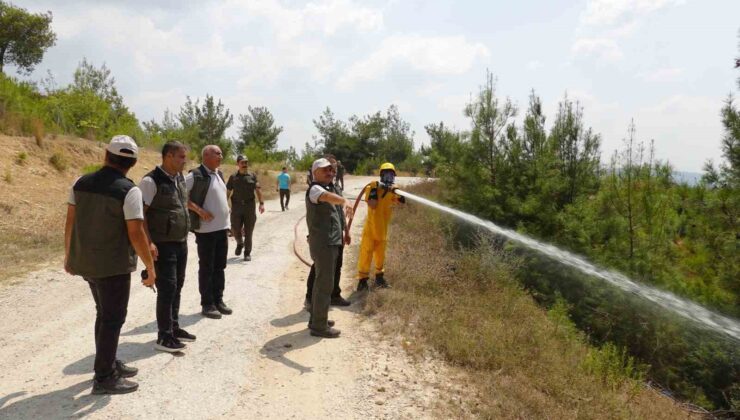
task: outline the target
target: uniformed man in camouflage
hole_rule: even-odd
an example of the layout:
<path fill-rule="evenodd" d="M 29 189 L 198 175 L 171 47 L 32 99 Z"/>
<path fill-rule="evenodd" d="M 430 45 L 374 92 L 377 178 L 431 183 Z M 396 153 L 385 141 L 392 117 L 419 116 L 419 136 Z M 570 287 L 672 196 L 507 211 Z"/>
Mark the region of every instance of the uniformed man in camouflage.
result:
<path fill-rule="evenodd" d="M 232 233 L 237 243 L 235 254 L 239 256 L 243 250 L 245 261 L 251 261 L 252 240 L 253 232 L 256 221 L 256 209 L 255 194 L 259 204 L 259 211 L 261 215 L 264 211 L 264 204 L 259 183 L 256 174 L 248 171 L 248 159 L 240 154 L 237 158 L 238 171 L 229 177 L 226 187 L 228 195 L 231 201 L 231 227 Z"/>

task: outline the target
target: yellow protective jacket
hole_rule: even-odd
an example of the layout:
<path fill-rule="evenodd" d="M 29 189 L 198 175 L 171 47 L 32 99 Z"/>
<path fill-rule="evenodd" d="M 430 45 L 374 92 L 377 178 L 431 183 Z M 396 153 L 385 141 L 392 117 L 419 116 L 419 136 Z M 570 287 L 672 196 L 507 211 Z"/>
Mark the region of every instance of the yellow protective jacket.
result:
<path fill-rule="evenodd" d="M 368 237 L 376 241 L 385 241 L 387 237 L 388 226 L 390 221 L 393 206 L 400 202 L 400 195 L 378 186 L 379 181 L 373 181 L 363 190 L 364 200 L 367 202 L 373 189 L 377 189 L 377 205 L 375 209 L 368 206 L 368 210 L 366 219 L 363 230 L 363 238 Z"/>

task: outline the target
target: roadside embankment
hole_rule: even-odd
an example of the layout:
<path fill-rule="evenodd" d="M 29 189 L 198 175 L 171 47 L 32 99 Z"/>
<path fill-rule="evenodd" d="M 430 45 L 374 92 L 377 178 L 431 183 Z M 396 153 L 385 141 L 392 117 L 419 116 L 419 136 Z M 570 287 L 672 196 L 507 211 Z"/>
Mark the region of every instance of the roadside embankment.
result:
<path fill-rule="evenodd" d="M 548 311 L 542 310 L 516 281 L 515 274 L 519 260 L 483 237 L 476 246 L 462 250 L 454 247 L 457 226 L 444 216 L 412 203 L 397 210 L 392 223 L 387 259 L 386 274 L 394 289 L 369 295 L 366 310 L 381 323 L 388 336 L 404 336 L 405 349 L 412 354 L 435 353 L 460 370 L 467 383 L 467 392 L 461 395 L 450 395 L 446 403 L 451 413 L 472 413 L 481 418 L 683 418 L 690 415 L 674 402 L 643 386 L 640 368 L 617 349 L 608 347 L 598 349 L 590 346 L 569 320 L 564 305 L 556 305 Z M 435 193 L 433 184 L 423 184 L 409 189 L 415 193 L 428 196 Z"/>

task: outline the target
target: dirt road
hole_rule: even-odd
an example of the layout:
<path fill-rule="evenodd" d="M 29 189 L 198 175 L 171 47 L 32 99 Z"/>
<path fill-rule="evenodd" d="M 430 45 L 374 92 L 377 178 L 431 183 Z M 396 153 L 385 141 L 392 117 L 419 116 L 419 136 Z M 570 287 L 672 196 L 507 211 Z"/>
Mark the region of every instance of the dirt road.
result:
<path fill-rule="evenodd" d="M 201 317 L 197 284 L 197 253 L 192 236 L 181 310 L 181 325 L 199 338 L 180 356 L 158 352 L 152 347 L 156 338 L 155 295 L 134 278 L 126 324 L 122 331 L 119 357 L 139 369 L 139 392 L 118 396 L 90 396 L 94 352 L 93 333 L 94 307 L 86 282 L 63 272 L 60 261 L 52 261 L 49 268 L 31 274 L 0 289 L 0 418 L 62 418 L 88 416 L 95 418 L 320 418 L 334 415 L 343 418 L 431 418 L 440 395 L 438 383 L 444 376 L 443 368 L 433 361 L 411 362 L 401 349 L 398 340 L 382 340 L 376 332 L 373 322 L 358 314 L 360 303 L 341 309 L 333 308 L 330 316 L 342 331 L 341 338 L 333 340 L 311 338 L 306 327 L 308 315 L 302 308 L 308 269 L 292 254 L 293 227 L 305 213 L 302 193 L 293 194 L 290 210 L 282 213 L 276 200 L 267 201 L 265 214 L 258 217 L 251 263 L 233 256 L 234 242 L 230 243 L 225 300 L 235 311 L 218 321 Z M 356 251 L 365 207 L 361 208 L 353 228 L 354 244 L 347 250 L 343 284 L 345 298 L 352 295 L 356 259 L 350 256 Z M 347 195 L 354 196 L 369 178 L 348 177 Z"/>

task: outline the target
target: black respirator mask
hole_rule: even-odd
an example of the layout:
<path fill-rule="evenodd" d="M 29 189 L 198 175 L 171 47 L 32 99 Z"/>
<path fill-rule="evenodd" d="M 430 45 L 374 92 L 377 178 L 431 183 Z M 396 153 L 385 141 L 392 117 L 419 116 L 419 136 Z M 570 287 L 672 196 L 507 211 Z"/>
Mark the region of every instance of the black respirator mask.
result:
<path fill-rule="evenodd" d="M 391 170 L 385 170 L 381 172 L 380 177 L 380 181 L 386 188 L 390 187 L 394 184 L 395 180 L 395 172 Z"/>

